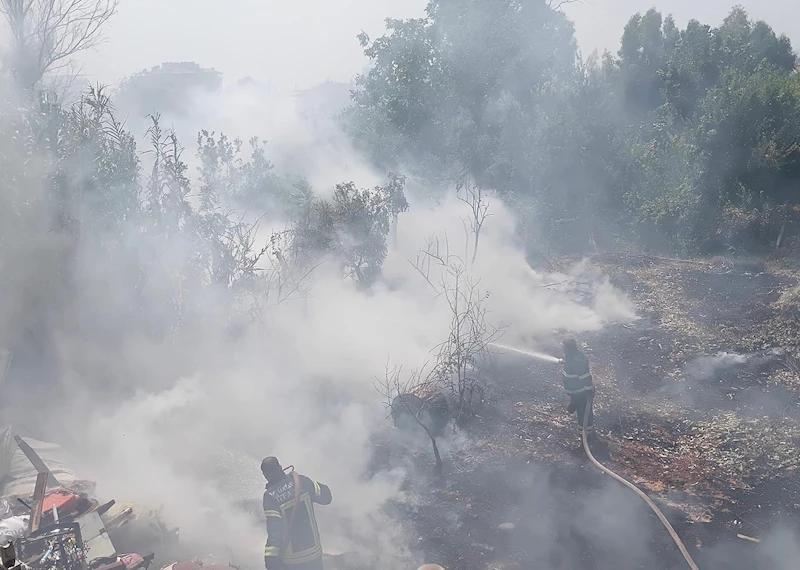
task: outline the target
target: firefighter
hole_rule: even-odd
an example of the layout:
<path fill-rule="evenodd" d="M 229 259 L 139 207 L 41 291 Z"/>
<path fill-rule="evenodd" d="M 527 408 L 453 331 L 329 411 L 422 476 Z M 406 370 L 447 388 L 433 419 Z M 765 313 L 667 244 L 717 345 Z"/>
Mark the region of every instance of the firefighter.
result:
<path fill-rule="evenodd" d="M 590 370 L 588 357 L 579 349 L 575 340 L 571 338 L 563 340 L 564 357 L 561 361 L 563 366 L 563 385 L 570 398 L 570 402 L 567 409 L 568 413 L 576 413 L 578 429 L 583 432 L 583 425 L 586 408 L 595 392 L 592 376 Z M 594 440 L 593 410 L 590 405 L 586 428 L 588 437 Z"/>
<path fill-rule="evenodd" d="M 330 489 L 325 485 L 298 474 L 294 470 L 288 475 L 276 457 L 267 457 L 262 461 L 261 468 L 267 483 L 263 499 L 263 505 L 268 536 L 264 552 L 265 566 L 266 570 L 322 570 L 322 548 L 317 524 L 312 503 L 327 505 L 333 500 Z"/>

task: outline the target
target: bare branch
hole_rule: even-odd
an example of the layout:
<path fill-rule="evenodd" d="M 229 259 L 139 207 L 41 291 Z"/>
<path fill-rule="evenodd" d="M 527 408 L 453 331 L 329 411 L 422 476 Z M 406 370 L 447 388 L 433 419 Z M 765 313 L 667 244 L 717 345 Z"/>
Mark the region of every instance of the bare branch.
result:
<path fill-rule="evenodd" d="M 39 82 L 46 73 L 64 69 L 77 53 L 93 48 L 103 41 L 100 30 L 117 11 L 120 0 L 0 0 L 0 12 L 8 24 L 14 40 L 13 67 L 15 75 L 22 85 L 29 88 Z"/>
<path fill-rule="evenodd" d="M 477 413 L 484 397 L 483 387 L 480 379 L 482 370 L 490 356 L 489 345 L 501 337 L 507 327 L 491 325 L 487 319 L 488 311 L 483 304 L 489 294 L 480 292 L 479 283 L 471 278 L 463 267 L 451 267 L 449 274 L 449 281 L 443 281 L 443 296 L 447 301 L 451 317 L 450 330 L 447 338 L 433 349 L 436 356 L 433 374 L 440 385 L 449 392 L 454 402 L 457 422 L 465 421 Z"/>
<path fill-rule="evenodd" d="M 445 249 L 443 253 L 438 237 L 433 236 L 426 239 L 426 248 L 418 252 L 415 262 L 409 261 L 412 265 L 431 287 L 435 290 L 436 288 L 431 278 L 431 271 L 432 267 L 446 267 L 448 262 L 449 254 L 449 244 L 445 233 Z"/>
<path fill-rule="evenodd" d="M 471 213 L 469 220 L 462 220 L 467 238 L 467 248 L 470 240 L 470 234 L 473 245 L 473 249 L 470 263 L 474 263 L 478 249 L 480 236 L 482 228 L 487 218 L 493 214 L 488 213 L 489 209 L 489 203 L 486 190 L 479 186 L 471 183 L 468 175 L 464 175 L 459 181 L 456 186 L 457 194 L 457 198 L 464 203 L 469 206 Z"/>
<path fill-rule="evenodd" d="M 318 261 L 309 265 L 292 242 L 294 236 L 292 230 L 288 229 L 283 231 L 273 233 L 266 248 L 265 267 L 257 269 L 263 276 L 263 299 L 267 308 L 275 306 L 292 299 L 304 296 L 308 292 L 307 287 L 315 270 L 324 262 Z"/>
<path fill-rule="evenodd" d="M 453 272 L 461 272 L 465 266 L 463 260 L 459 256 L 450 253 L 449 235 L 444 231 L 444 245 L 436 235 L 426 238 L 426 247 L 418 252 L 415 261 L 408 261 L 439 296 L 447 288 L 443 285 L 449 280 L 448 275 L 452 276 Z M 435 269 L 440 272 L 441 276 L 438 283 L 434 282 L 435 277 L 430 274 Z"/>
<path fill-rule="evenodd" d="M 425 280 L 447 304 L 450 315 L 450 326 L 447 338 L 433 348 L 435 363 L 427 381 L 449 393 L 456 409 L 456 418 L 460 423 L 476 414 L 485 394 L 480 380 L 481 370 L 490 357 L 489 345 L 501 337 L 507 327 L 491 325 L 487 319 L 488 311 L 483 304 L 490 294 L 480 291 L 480 281 L 472 278 L 462 260 L 457 256 L 450 254 L 447 240 L 444 249 L 437 238 L 428 238 L 425 249 L 420 251 L 415 262 L 410 262 Z M 430 274 L 434 267 L 441 273 L 438 280 Z"/>
<path fill-rule="evenodd" d="M 564 6 L 569 4 L 578 3 L 582 3 L 584 0 L 548 0 L 548 6 L 552 9 L 550 10 L 556 11 L 560 10 Z"/>

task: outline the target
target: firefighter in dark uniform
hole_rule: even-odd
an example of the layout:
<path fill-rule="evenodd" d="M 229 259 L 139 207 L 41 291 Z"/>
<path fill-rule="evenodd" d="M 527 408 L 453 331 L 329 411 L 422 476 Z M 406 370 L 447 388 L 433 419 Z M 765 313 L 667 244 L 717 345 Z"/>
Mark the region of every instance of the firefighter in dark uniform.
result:
<path fill-rule="evenodd" d="M 265 566 L 267 570 L 322 570 L 322 545 L 312 503 L 327 505 L 332 501 L 331 491 L 327 486 L 294 472 L 287 474 L 276 457 L 267 457 L 262 461 L 261 470 L 267 481 L 266 489 L 263 498 L 263 505 L 268 536 L 264 552 Z"/>
<path fill-rule="evenodd" d="M 570 338 L 563 341 L 564 357 L 561 361 L 563 366 L 563 385 L 570 398 L 570 403 L 568 407 L 568 413 L 576 413 L 578 429 L 582 432 L 586 409 L 595 393 L 592 376 L 590 370 L 588 357 L 579 349 L 575 340 Z M 586 428 L 588 437 L 594 440 L 593 411 L 590 406 Z"/>

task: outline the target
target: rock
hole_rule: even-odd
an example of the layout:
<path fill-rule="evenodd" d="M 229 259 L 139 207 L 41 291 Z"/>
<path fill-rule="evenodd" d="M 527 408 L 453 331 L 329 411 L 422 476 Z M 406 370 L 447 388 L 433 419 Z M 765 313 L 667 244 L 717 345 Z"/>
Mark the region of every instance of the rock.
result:
<path fill-rule="evenodd" d="M 497 529 L 505 533 L 509 533 L 514 531 L 516 527 L 517 526 L 513 523 L 509 522 L 505 522 L 498 525 Z"/>

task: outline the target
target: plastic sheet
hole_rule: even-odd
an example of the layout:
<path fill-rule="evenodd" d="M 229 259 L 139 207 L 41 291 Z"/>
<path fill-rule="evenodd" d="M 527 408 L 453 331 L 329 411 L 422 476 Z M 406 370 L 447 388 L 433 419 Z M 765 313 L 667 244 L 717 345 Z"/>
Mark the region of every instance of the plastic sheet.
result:
<path fill-rule="evenodd" d="M 0 520 L 0 545 L 6 545 L 7 543 L 22 537 L 27 533 L 29 517 L 24 515 L 14 516 Z"/>

